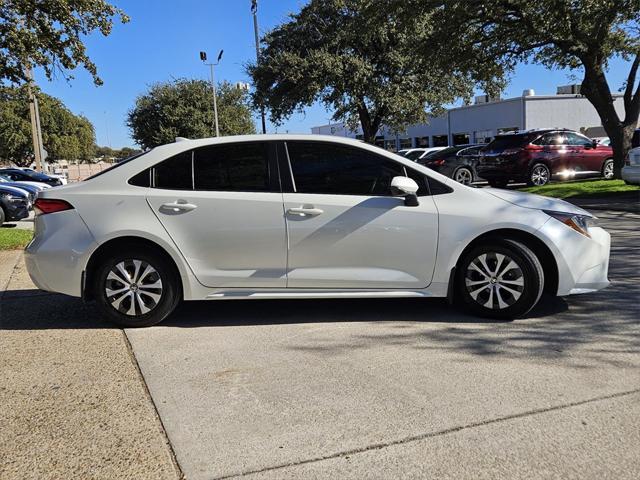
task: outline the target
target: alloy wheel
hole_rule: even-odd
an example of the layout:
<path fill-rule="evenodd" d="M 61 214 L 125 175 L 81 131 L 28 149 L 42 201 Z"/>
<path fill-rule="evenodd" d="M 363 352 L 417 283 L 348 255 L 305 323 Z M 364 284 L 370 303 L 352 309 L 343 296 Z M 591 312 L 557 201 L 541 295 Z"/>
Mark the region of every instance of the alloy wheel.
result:
<path fill-rule="evenodd" d="M 525 286 L 524 275 L 522 269 L 512 258 L 507 255 L 495 252 L 481 254 L 470 262 L 465 275 L 465 284 L 467 291 L 473 300 L 484 307 L 496 310 L 501 310 L 509 307 L 516 303 L 523 294 Z"/>
<path fill-rule="evenodd" d="M 549 180 L 549 171 L 545 166 L 541 165 L 536 165 L 533 169 L 531 173 L 531 181 L 534 185 L 538 186 L 545 185 Z"/>
<path fill-rule="evenodd" d="M 603 177 L 608 180 L 613 178 L 614 176 L 614 166 L 613 161 L 607 161 L 605 164 L 603 171 Z"/>
<path fill-rule="evenodd" d="M 470 185 L 471 184 L 473 179 L 471 171 L 465 168 L 461 168 L 456 171 L 454 176 L 454 180 L 459 183 L 466 185 Z"/>
<path fill-rule="evenodd" d="M 156 269 L 149 263 L 141 260 L 133 259 L 119 262 L 110 270 L 106 278 L 105 293 L 108 301 L 115 310 L 130 316 L 135 316 L 147 314 L 155 308 L 162 298 L 163 288 L 160 276 Z"/>

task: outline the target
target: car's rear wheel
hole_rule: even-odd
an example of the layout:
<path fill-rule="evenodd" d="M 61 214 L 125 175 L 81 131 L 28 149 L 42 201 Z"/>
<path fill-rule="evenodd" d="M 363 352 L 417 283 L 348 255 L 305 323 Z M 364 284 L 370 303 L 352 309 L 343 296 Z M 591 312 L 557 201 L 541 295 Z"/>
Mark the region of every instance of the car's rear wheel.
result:
<path fill-rule="evenodd" d="M 614 163 L 613 159 L 607 159 L 604 163 L 602 169 L 602 177 L 604 177 L 604 179 L 609 180 L 614 178 Z"/>
<path fill-rule="evenodd" d="M 534 307 L 542 294 L 544 286 L 544 273 L 540 262 L 533 252 L 522 243 L 507 239 L 494 238 L 474 247 L 465 254 L 457 266 L 456 275 L 456 292 L 458 301 L 470 312 L 479 316 L 497 319 L 512 319 L 524 315 Z"/>
<path fill-rule="evenodd" d="M 453 179 L 457 182 L 466 185 L 470 185 L 473 181 L 473 172 L 468 168 L 464 167 L 460 167 L 454 172 Z"/>
<path fill-rule="evenodd" d="M 508 180 L 504 180 L 500 179 L 501 180 L 495 179 L 491 179 L 489 180 L 488 181 L 489 185 L 494 188 L 505 188 L 508 184 Z"/>
<path fill-rule="evenodd" d="M 179 302 L 181 294 L 179 278 L 174 266 L 161 255 L 136 250 L 128 253 L 115 253 L 107 256 L 98 268 L 94 293 L 98 306 L 110 321 L 126 327 L 138 327 L 155 325 L 165 319 L 175 308 Z"/>
<path fill-rule="evenodd" d="M 540 186 L 545 185 L 550 182 L 551 177 L 551 173 L 549 169 L 544 163 L 538 163 L 534 164 L 530 170 L 529 176 L 526 183 L 530 186 Z"/>

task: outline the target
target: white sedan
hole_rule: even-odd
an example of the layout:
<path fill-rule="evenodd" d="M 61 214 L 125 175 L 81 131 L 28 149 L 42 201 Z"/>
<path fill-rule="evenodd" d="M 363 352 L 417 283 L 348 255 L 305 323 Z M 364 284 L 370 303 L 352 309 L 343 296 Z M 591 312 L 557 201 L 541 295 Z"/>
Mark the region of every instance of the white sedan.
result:
<path fill-rule="evenodd" d="M 512 191 L 470 188 L 393 153 L 349 139 L 302 135 L 262 135 L 179 141 L 122 162 L 86 181 L 44 191 L 36 202 L 35 237 L 26 250 L 26 265 L 33 281 L 41 289 L 94 300 L 108 319 L 125 326 L 145 326 L 161 322 L 183 300 L 267 299 L 286 298 L 446 297 L 476 315 L 507 320 L 524 315 L 538 302 L 544 290 L 556 296 L 590 292 L 607 287 L 610 238 L 589 213 L 566 202 Z"/>

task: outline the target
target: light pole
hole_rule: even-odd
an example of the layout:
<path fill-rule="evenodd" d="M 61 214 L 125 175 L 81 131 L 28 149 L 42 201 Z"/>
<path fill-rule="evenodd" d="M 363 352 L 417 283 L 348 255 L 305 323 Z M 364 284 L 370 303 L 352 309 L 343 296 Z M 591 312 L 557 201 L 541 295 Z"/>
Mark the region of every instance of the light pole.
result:
<path fill-rule="evenodd" d="M 253 15 L 254 31 L 256 54 L 257 63 L 260 64 L 259 36 L 258 32 L 257 9 L 257 0 L 252 0 L 251 10 Z M 263 105 L 260 106 L 262 133 L 266 134 L 265 110 Z"/>
<path fill-rule="evenodd" d="M 214 119 L 214 126 L 215 136 L 219 138 L 219 129 L 217 107 L 217 103 L 215 82 L 214 67 L 219 64 L 223 54 L 223 50 L 220 50 L 216 63 L 206 63 L 207 55 L 205 51 L 200 51 L 200 58 L 206 65 L 210 66 L 211 80 L 211 84 L 213 95 Z"/>

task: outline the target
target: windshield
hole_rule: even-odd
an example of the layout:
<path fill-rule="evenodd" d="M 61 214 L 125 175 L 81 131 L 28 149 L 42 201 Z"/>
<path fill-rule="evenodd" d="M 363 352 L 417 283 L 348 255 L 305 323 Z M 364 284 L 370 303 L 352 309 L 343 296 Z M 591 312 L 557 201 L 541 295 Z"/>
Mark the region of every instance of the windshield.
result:
<path fill-rule="evenodd" d="M 416 150 L 410 152 L 405 155 L 405 158 L 409 159 L 414 161 L 420 158 L 424 153 L 424 151 L 420 150 Z"/>

